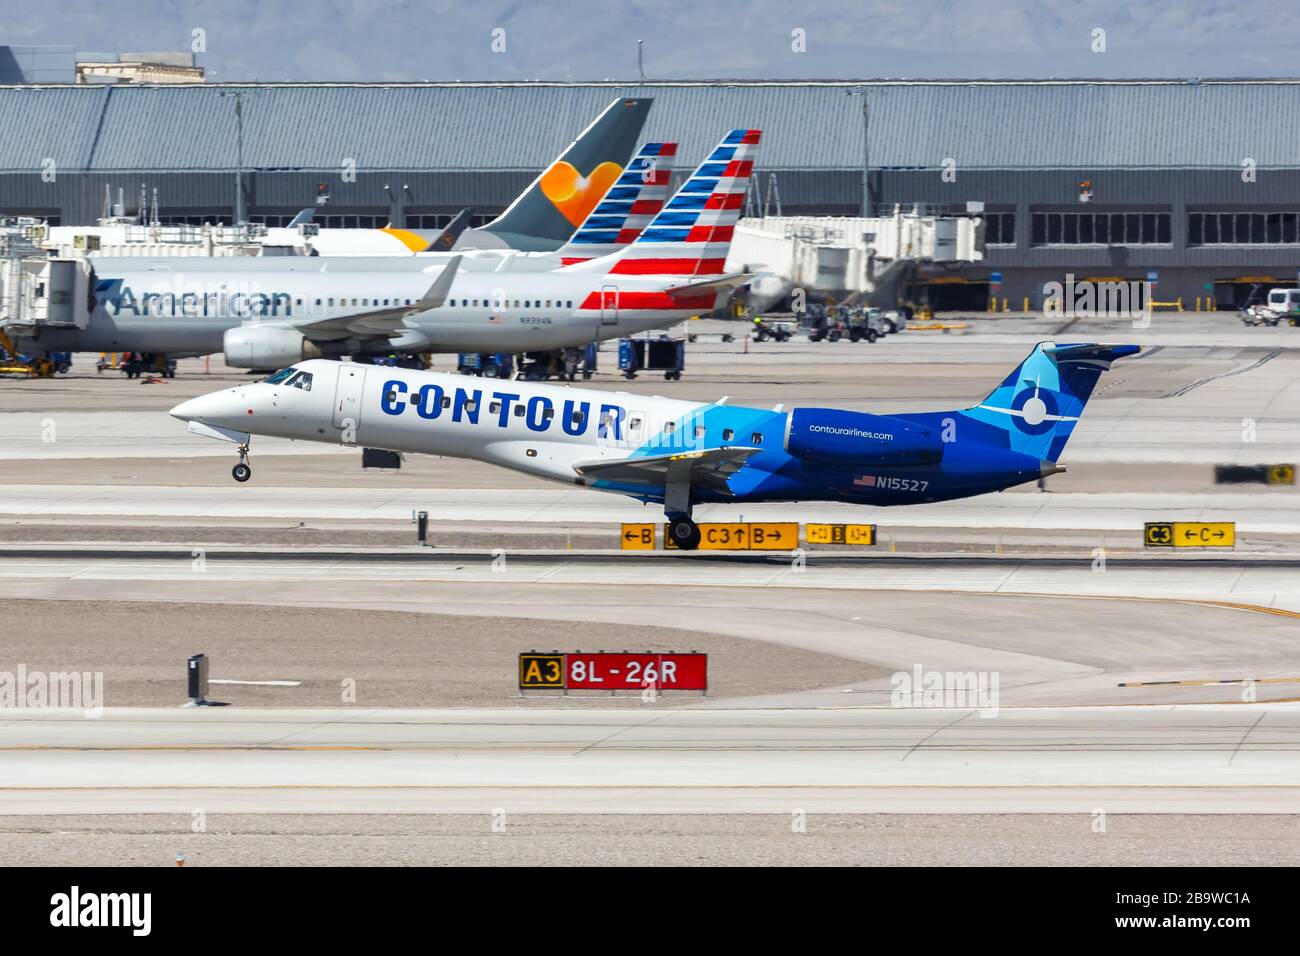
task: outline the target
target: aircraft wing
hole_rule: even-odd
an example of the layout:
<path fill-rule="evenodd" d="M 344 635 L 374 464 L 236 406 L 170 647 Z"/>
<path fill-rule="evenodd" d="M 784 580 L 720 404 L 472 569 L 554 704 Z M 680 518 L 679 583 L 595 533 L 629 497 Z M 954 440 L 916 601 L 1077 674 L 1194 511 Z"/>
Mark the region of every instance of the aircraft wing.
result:
<path fill-rule="evenodd" d="M 598 460 L 576 463 L 573 468 L 581 477 L 659 489 L 667 485 L 670 475 L 675 480 L 682 480 L 688 476 L 692 486 L 706 488 L 723 493 L 729 493 L 727 479 L 741 468 L 751 456 L 762 450 L 756 447 L 723 447 L 656 456 Z"/>
<path fill-rule="evenodd" d="M 756 273 L 742 272 L 700 282 L 673 287 L 666 290 L 669 295 L 701 295 L 711 293 L 730 292 L 754 278 Z"/>
<path fill-rule="evenodd" d="M 303 332 L 310 340 L 321 341 L 349 338 L 388 338 L 405 331 L 404 321 L 407 317 L 441 306 L 445 300 L 463 257 L 457 256 L 450 260 L 422 297 L 411 305 L 374 309 L 310 321 L 294 323 L 294 327 Z"/>

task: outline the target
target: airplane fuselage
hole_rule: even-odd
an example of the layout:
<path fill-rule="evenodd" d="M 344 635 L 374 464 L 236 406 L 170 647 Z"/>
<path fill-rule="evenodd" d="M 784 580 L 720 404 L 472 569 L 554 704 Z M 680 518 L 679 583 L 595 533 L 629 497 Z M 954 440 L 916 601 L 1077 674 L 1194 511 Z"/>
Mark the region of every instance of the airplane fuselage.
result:
<path fill-rule="evenodd" d="M 254 383 L 203 396 L 175 408 L 172 415 L 234 432 L 479 460 L 543 478 L 632 496 L 645 501 L 664 501 L 664 490 L 582 476 L 579 469 L 593 463 L 692 454 L 708 449 L 757 448 L 722 487 L 696 489 L 695 502 L 823 500 L 885 505 L 929 502 L 998 490 L 1040 478 L 1043 464 L 1037 458 L 974 441 L 943 442 L 927 416 L 877 416 L 826 409 L 767 410 L 516 381 L 497 382 L 454 375 L 315 360 L 293 367 L 312 376 L 309 390 L 285 380 Z M 839 428 L 845 414 L 869 423 L 870 430 Z M 815 448 L 795 454 L 801 433 Z M 841 443 L 834 433 L 852 434 Z"/>
<path fill-rule="evenodd" d="M 446 264 L 444 260 L 375 258 L 320 259 L 287 257 L 264 259 L 95 259 L 94 305 L 86 329 L 42 328 L 37 344 L 50 351 L 142 351 L 200 355 L 221 351 L 224 332 L 242 325 L 263 324 L 297 329 L 312 322 L 417 303 Z M 716 307 L 717 293 L 674 298 L 662 291 L 668 284 L 664 279 L 546 271 L 489 271 L 481 261 L 458 273 L 442 305 L 406 318 L 400 346 L 407 351 L 523 352 L 572 347 L 665 326 Z M 346 341 L 344 354 L 393 350 L 386 338 Z M 347 339 L 348 335 L 313 335 L 314 340 Z"/>

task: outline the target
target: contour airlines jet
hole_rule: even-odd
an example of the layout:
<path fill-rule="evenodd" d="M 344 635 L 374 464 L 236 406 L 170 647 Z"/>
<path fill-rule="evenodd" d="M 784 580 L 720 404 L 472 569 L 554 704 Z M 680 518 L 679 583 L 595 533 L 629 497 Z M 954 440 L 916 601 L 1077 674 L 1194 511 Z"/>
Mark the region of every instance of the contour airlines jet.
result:
<path fill-rule="evenodd" d="M 191 432 L 238 443 L 240 459 L 233 476 L 242 483 L 251 476 L 246 456 L 252 434 L 481 460 L 539 477 L 621 494 L 664 505 L 671 540 L 681 549 L 698 548 L 701 532 L 690 516 L 696 503 L 784 501 L 839 501 L 869 505 L 926 503 L 998 491 L 1064 470 L 1056 464 L 1100 376 L 1117 359 L 1139 352 L 1138 345 L 1041 344 L 982 403 L 956 411 L 884 415 L 825 408 L 796 408 L 788 412 L 690 402 L 519 381 L 490 386 L 466 382 L 463 376 L 312 360 L 281 370 L 263 381 L 196 397 L 170 410 Z"/>

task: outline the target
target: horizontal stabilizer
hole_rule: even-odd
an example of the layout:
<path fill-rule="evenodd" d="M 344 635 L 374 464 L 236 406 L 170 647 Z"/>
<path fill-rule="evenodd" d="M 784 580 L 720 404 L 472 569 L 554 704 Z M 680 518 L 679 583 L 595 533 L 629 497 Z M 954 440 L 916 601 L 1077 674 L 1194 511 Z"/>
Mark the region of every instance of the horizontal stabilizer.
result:
<path fill-rule="evenodd" d="M 750 281 L 755 277 L 755 273 L 743 272 L 728 275 L 699 282 L 673 287 L 666 290 L 671 295 L 702 295 L 712 293 L 730 292 Z"/>

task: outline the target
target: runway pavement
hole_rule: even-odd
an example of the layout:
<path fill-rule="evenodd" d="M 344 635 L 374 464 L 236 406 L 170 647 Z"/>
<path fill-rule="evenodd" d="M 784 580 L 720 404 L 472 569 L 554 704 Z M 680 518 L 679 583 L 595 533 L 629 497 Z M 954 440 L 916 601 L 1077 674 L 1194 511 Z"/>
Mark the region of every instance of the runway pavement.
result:
<path fill-rule="evenodd" d="M 1260 701 L 1300 695 L 1300 675 L 1294 652 L 1300 593 L 1295 568 L 1234 562 L 1133 562 L 1099 573 L 1083 558 L 1073 568 L 1057 560 L 984 559 L 848 560 L 821 567 L 812 559 L 802 568 L 772 562 L 681 559 L 634 560 L 606 555 L 536 555 L 519 560 L 487 554 L 439 556 L 416 553 L 413 560 L 310 560 L 300 554 L 249 560 L 179 554 L 171 559 L 82 558 L 0 560 L 0 597 L 55 600 L 231 603 L 303 608 L 342 607 L 520 618 L 538 622 L 538 643 L 576 650 L 563 622 L 654 625 L 773 643 L 871 664 L 889 672 L 925 669 L 998 672 L 1005 704 L 1114 704 L 1241 700 L 1243 679 L 1265 681 L 1254 688 Z M 888 701 L 888 679 L 770 696 L 747 702 L 762 707 L 837 706 Z M 263 656 L 277 677 L 292 671 L 294 662 L 277 656 L 271 639 Z M 168 620 L 165 604 L 158 606 L 160 627 Z"/>
<path fill-rule="evenodd" d="M 12 712 L 0 726 L 0 815 L 66 813 L 250 812 L 559 813 L 771 812 L 1050 813 L 1136 812 L 1293 813 L 1300 809 L 1300 707 L 1289 705 L 1007 710 L 984 718 L 976 710 L 882 709 L 681 711 L 661 704 L 635 712 L 577 713 L 538 706 L 534 711 L 324 711 L 110 710 L 94 721 L 69 711 Z"/>
<path fill-rule="evenodd" d="M 287 688 L 280 709 L 114 709 L 95 721 L 68 712 L 0 710 L 0 814 L 263 813 L 793 813 L 1300 813 L 1300 674 L 1294 642 L 1300 610 L 1300 501 L 1293 488 L 1215 488 L 1213 464 L 1294 462 L 1300 442 L 1300 331 L 1241 328 L 1231 316 L 1157 316 L 1151 327 L 1041 319 L 974 319 L 950 334 L 912 332 L 872 345 L 798 343 L 694 345 L 682 383 L 610 375 L 611 350 L 591 387 L 760 406 L 827 405 L 883 412 L 960 407 L 979 401 L 1038 340 L 1139 342 L 1148 348 L 1104 378 L 1064 456 L 1070 483 L 936 505 L 875 509 L 826 504 L 700 507 L 697 519 L 875 522 L 884 544 L 869 554 L 782 556 L 639 555 L 511 547 L 373 548 L 326 540 L 316 549 L 252 537 L 246 545 L 190 544 L 185 528 L 362 530 L 411 540 L 410 512 L 424 509 L 444 539 L 460 528 L 486 538 L 578 528 L 598 535 L 622 521 L 658 521 L 661 513 L 630 501 L 456 462 L 422 458 L 398 475 L 360 474 L 355 449 L 255 439 L 251 484 L 230 482 L 231 446 L 190 436 L 165 410 L 183 399 L 248 377 L 190 360 L 168 384 L 143 385 L 79 374 L 47 382 L 5 382 L 0 403 L 0 515 L 9 542 L 0 548 L 0 598 L 71 602 L 153 602 L 162 628 L 175 604 L 268 606 L 295 612 L 335 608 L 528 621 L 541 642 L 571 649 L 580 623 L 665 628 L 795 648 L 863 664 L 866 678 L 838 686 L 597 710 L 528 700 L 483 709 L 306 710 Z M 1137 555 L 1144 520 L 1235 520 L 1242 550 L 1217 560 Z M 959 702 L 946 707 L 890 707 L 896 676 L 918 668 L 950 678 L 970 671 L 997 681 L 996 717 Z M 900 539 L 1037 548 L 1044 554 L 889 554 Z M 242 666 L 293 679 L 297 660 L 269 636 Z M 151 632 L 96 635 L 124 660 Z M 383 655 L 383 634 L 356 635 Z M 97 548 L 71 533 L 92 524 Z M 156 528 L 168 528 L 171 544 L 148 543 Z"/>

